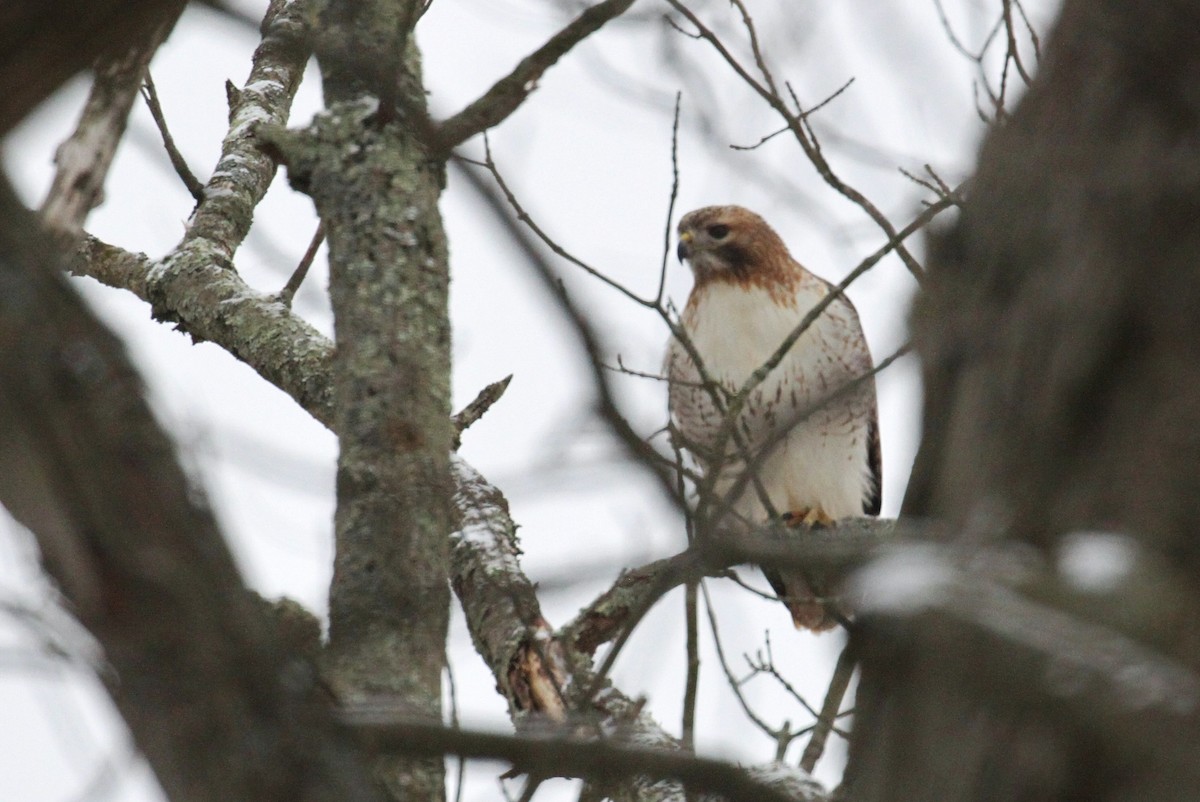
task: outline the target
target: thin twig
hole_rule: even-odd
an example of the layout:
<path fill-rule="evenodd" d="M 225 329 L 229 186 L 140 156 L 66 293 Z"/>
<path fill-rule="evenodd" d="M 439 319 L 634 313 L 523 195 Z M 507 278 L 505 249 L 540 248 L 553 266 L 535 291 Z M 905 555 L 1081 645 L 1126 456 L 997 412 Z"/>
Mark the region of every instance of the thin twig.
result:
<path fill-rule="evenodd" d="M 685 587 L 686 655 L 686 675 L 681 732 L 681 745 L 686 751 L 694 752 L 695 722 L 698 684 L 700 664 L 698 647 L 697 606 L 697 583 L 691 580 Z"/>
<path fill-rule="evenodd" d="M 450 726 L 454 729 L 461 729 L 460 723 L 455 676 L 450 661 L 446 655 L 444 662 L 447 679 L 450 707 Z M 465 757 L 459 755 L 456 759 L 456 778 L 454 798 L 455 802 L 461 802 L 465 782 Z"/>
<path fill-rule="evenodd" d="M 767 86 L 771 92 L 778 94 L 778 90 L 768 68 L 762 51 L 754 22 L 741 0 L 729 0 L 737 8 L 741 15 L 744 26 L 747 30 L 753 56 Z"/>
<path fill-rule="evenodd" d="M 743 579 L 732 569 L 727 569 L 725 573 L 719 577 L 724 578 L 729 580 L 740 587 L 758 597 L 771 602 L 778 602 L 783 600 L 777 594 L 760 590 Z"/>
<path fill-rule="evenodd" d="M 518 221 L 525 224 L 544 245 L 557 255 L 612 288 L 639 305 L 645 307 L 652 307 L 654 302 L 644 298 L 567 251 L 541 228 L 518 200 L 500 172 L 492 156 L 489 139 L 485 133 L 484 137 L 485 161 L 481 163 L 477 161 L 459 158 L 459 161 L 484 167 L 490 173 L 515 214 Z"/>
<path fill-rule="evenodd" d="M 729 148 L 736 151 L 751 151 L 760 147 L 769 141 L 792 130 L 786 126 L 764 136 L 755 143 L 751 145 L 745 145 L 729 144 Z"/>
<path fill-rule="evenodd" d="M 1015 64 L 1019 74 L 1028 85 L 1032 79 L 1020 55 L 1011 8 L 1015 4 L 1030 36 L 1036 58 L 1040 61 L 1040 42 L 1018 0 L 1002 0 L 1002 8 L 977 51 L 970 50 L 955 32 L 941 0 L 933 0 L 942 27 L 953 47 L 974 65 L 978 77 L 973 83 L 974 102 L 977 114 L 984 123 L 990 125 L 1002 122 L 1007 118 L 1006 102 L 1009 66 Z M 1002 31 L 1005 35 L 1006 47 L 1002 63 L 998 92 L 993 90 L 987 74 L 986 58 Z M 980 101 L 981 87 L 990 105 L 990 113 L 985 111 Z"/>
<path fill-rule="evenodd" d="M 325 228 L 323 220 L 318 226 L 305 253 L 288 281 L 280 292 L 278 297 L 281 303 L 290 308 L 295 295 L 305 278 L 325 237 Z"/>
<path fill-rule="evenodd" d="M 147 71 L 142 88 L 142 95 L 163 141 L 171 165 L 189 193 L 198 204 L 204 197 L 204 185 L 196 177 L 178 148 L 169 130 L 151 74 Z"/>
<path fill-rule="evenodd" d="M 1032 83 L 1032 77 L 1027 71 L 1020 55 L 1012 12 L 1013 0 L 1002 0 L 1003 17 L 1007 40 L 1007 51 L 1006 58 L 1010 58 L 1015 65 L 1021 77 L 1027 86 Z"/>
<path fill-rule="evenodd" d="M 775 664 L 769 631 L 765 636 L 765 658 L 762 650 L 756 655 L 757 662 L 746 655 L 747 664 L 755 674 L 766 674 L 776 681 L 786 692 L 810 714 L 815 718 L 819 716 L 818 712 L 782 673 Z M 797 735 L 802 734 L 808 730 L 800 730 Z"/>
<path fill-rule="evenodd" d="M 667 269 L 671 252 L 671 244 L 673 229 L 674 211 L 680 183 L 680 176 L 678 160 L 678 137 L 682 92 L 676 92 L 672 130 L 671 147 L 672 183 L 668 202 L 667 219 L 664 229 L 664 241 L 658 289 L 654 301 L 656 308 L 661 306 L 665 291 Z"/>
<path fill-rule="evenodd" d="M 722 644 L 713 604 L 705 583 L 701 582 L 701 590 L 704 596 L 706 612 L 710 625 L 710 629 L 720 665 L 728 683 L 744 713 L 763 733 L 776 742 L 785 737 L 790 741 L 795 735 L 790 733 L 790 724 L 780 728 L 773 727 L 764 720 L 751 708 L 742 691 L 741 687 L 746 680 L 739 680 L 734 676 L 726 658 Z"/>
<path fill-rule="evenodd" d="M 781 116 L 792 131 L 803 151 L 827 185 L 861 208 L 891 239 L 895 239 L 897 232 L 890 220 L 863 194 L 843 181 L 834 171 L 820 150 L 819 144 L 804 124 L 804 119 L 791 111 L 782 97 L 771 85 L 765 86 L 756 80 L 729 50 L 712 30 L 703 24 L 695 14 L 678 0 L 667 0 L 670 5 L 686 17 L 704 39 L 710 43 L 737 75 Z M 923 276 L 923 269 L 903 245 L 897 243 L 896 250 L 906 266 L 919 282 Z M 792 98 L 798 110 L 802 107 L 797 98 Z"/>
<path fill-rule="evenodd" d="M 1032 45 L 1034 52 L 1035 59 L 1040 65 L 1041 57 L 1041 48 L 1040 39 L 1035 29 L 1031 23 L 1027 15 L 1021 0 L 1015 0 L 1014 3 L 1021 17 Z"/>
<path fill-rule="evenodd" d="M 952 46 L 964 57 L 977 64 L 982 60 L 987 44 L 977 53 L 970 51 L 956 34 L 945 10 L 942 0 L 933 0 L 934 5 L 942 27 L 946 34 Z"/>
<path fill-rule="evenodd" d="M 617 365 L 604 365 L 607 370 L 638 378 L 643 378 L 661 382 L 667 382 L 696 389 L 702 389 L 704 385 L 700 382 L 677 380 L 671 378 L 660 373 L 653 373 L 646 371 L 641 371 L 625 366 L 619 354 L 617 357 Z"/>
<path fill-rule="evenodd" d="M 800 119 L 805 119 L 819 111 L 842 94 L 857 80 L 852 76 L 840 87 L 824 99 L 808 110 L 801 110 L 798 115 Z M 740 151 L 748 151 L 756 149 L 777 136 L 790 131 L 790 127 L 786 126 L 761 138 L 756 144 L 745 146 L 732 144 L 728 146 L 732 149 Z"/>

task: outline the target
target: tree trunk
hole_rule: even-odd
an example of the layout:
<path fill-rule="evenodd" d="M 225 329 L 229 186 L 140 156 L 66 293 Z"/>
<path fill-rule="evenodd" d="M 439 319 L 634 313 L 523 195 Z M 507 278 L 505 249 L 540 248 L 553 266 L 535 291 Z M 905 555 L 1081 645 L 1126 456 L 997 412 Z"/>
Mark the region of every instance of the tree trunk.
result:
<path fill-rule="evenodd" d="M 960 548 L 985 559 L 1000 550 L 1023 561 L 1019 578 L 967 596 L 967 607 L 948 603 L 946 572 L 919 604 L 894 606 L 866 619 L 856 639 L 864 663 L 848 787 L 854 800 L 1191 799 L 1200 785 L 1200 723 L 1191 696 L 1200 659 L 1200 632 L 1194 612 L 1200 601 L 1200 367 L 1200 89 L 1200 1 L 1129 4 L 1118 0 L 1068 0 L 1045 54 L 1042 73 L 1009 121 L 989 134 L 981 152 L 975 186 L 954 228 L 934 242 L 929 276 L 913 312 L 914 342 L 922 359 L 925 382 L 924 438 L 904 508 L 905 515 L 938 520 Z M 1061 648 L 1082 632 L 1077 650 Z"/>
<path fill-rule="evenodd" d="M 430 159 L 423 143 L 425 105 L 418 54 L 409 34 L 421 3 L 392 1 L 356 2 L 332 2 L 323 10 L 318 42 L 328 111 L 317 119 L 288 158 L 290 179 L 312 196 L 328 232 L 331 295 L 337 343 L 333 365 L 335 428 L 339 435 L 335 565 L 330 597 L 330 641 L 325 657 L 325 673 L 343 703 L 400 702 L 416 717 L 441 723 L 441 677 L 449 615 L 448 544 L 452 490 L 448 459 L 453 433 L 449 407 L 450 345 L 447 248 L 437 203 L 445 180 L 440 164 Z M 380 758 L 377 775 L 394 799 L 435 800 L 445 797 L 442 759 Z"/>

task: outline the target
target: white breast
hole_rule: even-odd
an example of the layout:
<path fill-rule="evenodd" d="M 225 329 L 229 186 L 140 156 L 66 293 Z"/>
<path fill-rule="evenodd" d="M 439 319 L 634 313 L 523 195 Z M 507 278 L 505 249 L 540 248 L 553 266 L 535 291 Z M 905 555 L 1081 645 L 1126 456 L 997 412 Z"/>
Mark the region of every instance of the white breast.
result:
<path fill-rule="evenodd" d="M 865 382 L 861 389 L 828 402 L 830 396 L 870 368 L 870 361 L 853 308 L 839 298 L 816 319 L 748 400 L 738 425 L 752 454 L 767 448 L 758 474 L 776 512 L 818 506 L 833 518 L 861 515 L 870 484 L 867 441 L 874 408 L 873 382 Z M 824 284 L 811 276 L 794 296 L 781 303 L 764 289 L 714 283 L 702 288 L 685 313 L 683 325 L 710 378 L 735 392 L 777 349 L 828 290 Z M 715 448 L 723 420 L 707 391 L 674 383 L 671 388 L 671 413 L 684 439 L 694 444 L 702 463 L 704 450 Z M 700 379 L 684 348 L 673 340 L 668 352 L 668 368 L 671 378 L 694 383 Z M 744 493 L 735 508 L 746 517 L 762 518 L 763 510 L 755 492 Z M 744 468 L 737 460 L 722 472 L 722 486 L 729 487 Z"/>

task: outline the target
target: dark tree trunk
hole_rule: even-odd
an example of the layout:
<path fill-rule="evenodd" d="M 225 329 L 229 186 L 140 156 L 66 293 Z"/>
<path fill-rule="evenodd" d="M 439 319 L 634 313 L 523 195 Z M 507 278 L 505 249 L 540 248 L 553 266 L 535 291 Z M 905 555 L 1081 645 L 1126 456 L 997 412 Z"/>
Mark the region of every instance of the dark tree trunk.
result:
<path fill-rule="evenodd" d="M 219 800 L 374 800 L 357 752 L 346 734 L 336 729 L 311 663 L 286 649 L 271 618 L 243 585 L 216 522 L 178 463 L 173 444 L 155 421 L 121 343 L 93 317 L 62 276 L 48 237 L 0 179 L 0 503 L 37 536 L 44 566 L 72 611 L 101 644 L 109 693 L 172 802 L 215 802 Z"/>
<path fill-rule="evenodd" d="M 975 553 L 996 544 L 1031 543 L 1035 566 L 1002 609 L 967 612 L 937 603 L 921 614 L 868 616 L 857 639 L 864 665 L 849 785 L 856 800 L 1191 799 L 1200 787 L 1200 722 L 1188 697 L 1200 659 L 1200 537 L 1200 197 L 1200 2 L 1127 3 L 1116 0 L 1068 0 L 1046 52 L 1042 73 L 1011 119 L 990 134 L 981 151 L 975 186 L 956 226 L 934 242 L 928 280 L 913 310 L 913 330 L 925 377 L 924 437 L 903 512 L 939 521 L 956 544 Z M 1135 555 L 1124 578 L 1102 593 L 1062 580 L 1062 535 L 1082 531 L 1121 533 L 1115 541 Z M 1054 681 L 1062 659 L 1054 653 L 1073 633 L 1090 633 L 1066 659 L 1111 636 L 1115 652 L 1084 665 L 1065 690 Z M 1168 675 L 1180 681 L 1147 703 L 1122 698 Z M 1063 637 L 1044 639 L 1046 621 L 1061 623 L 1069 613 Z M 1121 669 L 1133 671 L 1127 688 L 1120 684 Z"/>

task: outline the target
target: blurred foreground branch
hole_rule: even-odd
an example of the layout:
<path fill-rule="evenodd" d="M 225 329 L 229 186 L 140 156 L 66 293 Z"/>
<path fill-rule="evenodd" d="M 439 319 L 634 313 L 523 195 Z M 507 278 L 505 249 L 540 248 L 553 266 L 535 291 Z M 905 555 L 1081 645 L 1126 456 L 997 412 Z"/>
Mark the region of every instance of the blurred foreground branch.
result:
<path fill-rule="evenodd" d="M 59 263 L 33 218 L 4 183 L 0 188 L 0 352 L 0 502 L 37 537 L 44 565 L 78 617 L 104 648 L 109 692 L 169 797 L 174 801 L 256 799 L 368 800 L 374 798 L 352 744 L 336 730 L 307 663 L 284 650 L 272 625 L 245 589 L 212 515 L 177 464 L 173 445 L 152 416 L 140 382 L 117 339 L 96 321 L 58 272 Z"/>

